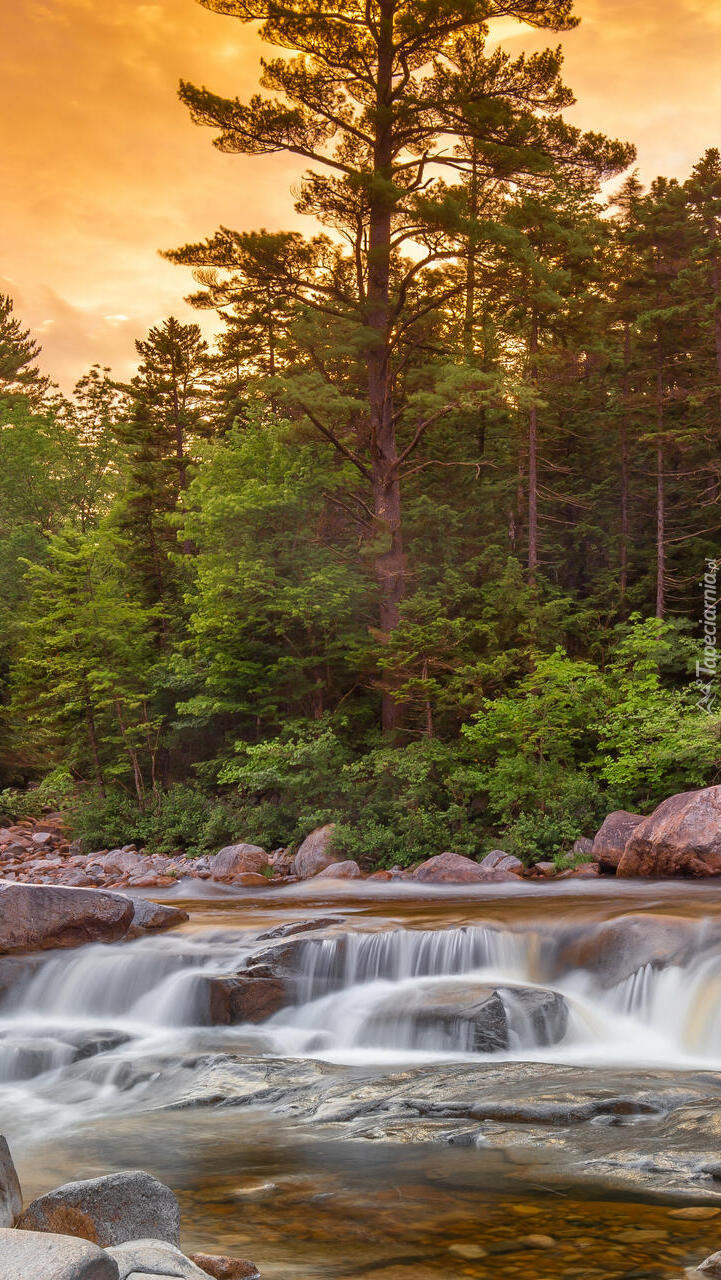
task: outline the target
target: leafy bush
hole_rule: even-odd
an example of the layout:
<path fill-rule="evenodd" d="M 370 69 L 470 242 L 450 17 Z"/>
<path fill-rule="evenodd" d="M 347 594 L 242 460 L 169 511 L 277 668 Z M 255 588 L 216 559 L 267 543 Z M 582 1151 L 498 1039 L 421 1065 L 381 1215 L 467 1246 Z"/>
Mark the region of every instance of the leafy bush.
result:
<path fill-rule="evenodd" d="M 116 788 L 102 797 L 97 791 L 87 791 L 76 797 L 67 808 L 69 825 L 74 837 L 81 840 L 86 851 L 115 847 L 132 842 L 153 852 L 168 853 L 181 849 L 191 856 L 212 852 L 237 837 L 238 819 L 228 804 L 189 785 L 176 785 L 151 797 L 145 810 L 141 811 L 134 797 Z"/>
<path fill-rule="evenodd" d="M 38 785 L 25 789 L 9 788 L 0 792 L 0 817 L 5 821 L 13 821 L 25 818 L 38 818 L 45 812 L 62 808 L 73 793 L 74 785 L 71 775 L 66 769 L 60 767 L 50 772 Z"/>

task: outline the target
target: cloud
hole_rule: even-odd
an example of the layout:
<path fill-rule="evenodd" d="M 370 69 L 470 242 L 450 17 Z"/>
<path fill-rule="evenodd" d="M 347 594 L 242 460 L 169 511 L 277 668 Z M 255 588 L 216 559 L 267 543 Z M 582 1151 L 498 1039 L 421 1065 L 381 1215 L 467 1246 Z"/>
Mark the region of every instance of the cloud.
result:
<path fill-rule="evenodd" d="M 10 279 L 19 310 L 43 340 L 47 369 L 67 386 L 94 361 L 112 362 L 123 375 L 133 365 L 133 339 L 170 312 L 189 318 L 181 297 L 190 288 L 187 274 L 160 259 L 157 251 L 205 236 L 221 223 L 242 228 L 299 226 L 290 189 L 302 166 L 282 157 L 245 158 L 222 155 L 211 146 L 211 132 L 193 126 L 175 94 L 181 76 L 226 94 L 248 95 L 257 82 L 259 47 L 254 28 L 209 12 L 193 0 L 27 0 L 4 8 L 0 65 L 4 107 L 0 122 L 0 188 L 3 194 L 3 236 L 0 245 L 0 274 Z M 706 147 L 717 143 L 721 100 L 718 35 L 721 24 L 721 0 L 577 0 L 583 25 L 565 38 L 567 79 L 580 97 L 573 116 L 580 125 L 636 141 L 644 177 L 664 171 L 682 176 Z M 503 32 L 511 47 L 535 48 L 557 37 L 521 29 Z"/>

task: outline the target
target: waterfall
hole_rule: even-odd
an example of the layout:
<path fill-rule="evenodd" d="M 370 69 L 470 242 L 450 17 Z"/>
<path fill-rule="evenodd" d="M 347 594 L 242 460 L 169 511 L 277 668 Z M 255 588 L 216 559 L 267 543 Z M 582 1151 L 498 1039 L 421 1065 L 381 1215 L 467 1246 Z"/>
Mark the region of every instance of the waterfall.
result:
<path fill-rule="evenodd" d="M 223 1059 L 319 1058 L 338 1063 L 412 1065 L 440 1059 L 467 1061 L 515 1059 L 599 1065 L 721 1068 L 721 942 L 712 923 L 631 914 L 582 926 L 540 916 L 511 928 L 495 921 L 430 930 L 363 922 L 349 930 L 289 937 L 270 947 L 253 928 L 193 929 L 106 946 L 100 944 L 11 962 L 21 976 L 0 995 L 0 1115 L 40 1116 L 43 1123 L 74 1124 L 79 1116 L 167 1103 L 176 1078 L 191 1080 L 199 1064 Z M 259 980 L 278 972 L 288 981 L 287 1004 L 259 1025 L 213 1026 L 208 990 L 216 979 Z"/>

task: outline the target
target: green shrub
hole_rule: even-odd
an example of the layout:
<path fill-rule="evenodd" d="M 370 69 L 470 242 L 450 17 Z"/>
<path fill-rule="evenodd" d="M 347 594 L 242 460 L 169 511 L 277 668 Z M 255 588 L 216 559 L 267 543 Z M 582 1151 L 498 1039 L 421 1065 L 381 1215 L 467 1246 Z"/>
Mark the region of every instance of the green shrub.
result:
<path fill-rule="evenodd" d="M 111 790 L 103 797 L 96 791 L 84 791 L 70 803 L 67 810 L 68 822 L 74 837 L 80 840 L 87 851 L 134 843 L 153 852 L 168 853 L 183 849 L 190 857 L 213 851 L 237 837 L 238 819 L 228 804 L 189 785 L 176 784 L 167 790 L 150 796 L 145 810 L 141 811 L 134 797 L 119 789 Z"/>

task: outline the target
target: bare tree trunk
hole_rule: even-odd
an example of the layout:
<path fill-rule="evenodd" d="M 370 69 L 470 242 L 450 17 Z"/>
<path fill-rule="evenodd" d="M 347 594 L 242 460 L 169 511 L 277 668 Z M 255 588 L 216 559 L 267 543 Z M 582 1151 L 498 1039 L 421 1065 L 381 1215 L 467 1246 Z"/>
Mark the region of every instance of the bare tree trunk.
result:
<path fill-rule="evenodd" d="M 367 352 L 367 366 L 370 421 L 371 479 L 376 532 L 384 547 L 376 558 L 375 571 L 379 594 L 379 620 L 381 635 L 387 641 L 399 622 L 399 605 L 405 594 L 406 567 L 403 541 L 398 453 L 392 402 L 390 328 L 390 276 L 392 209 L 394 8 L 394 0 L 381 0 L 378 36 L 378 65 L 374 159 L 375 180 L 372 185 L 369 219 L 367 322 L 374 335 Z M 383 692 L 382 728 L 392 732 L 398 725 L 398 708 L 389 689 Z"/>
<path fill-rule="evenodd" d="M 630 326 L 626 323 L 624 339 L 624 366 L 622 390 L 623 405 L 620 426 L 620 452 L 621 458 L 620 495 L 620 517 L 621 521 L 620 552 L 620 568 L 619 591 L 621 607 L 625 606 L 628 587 L 628 555 L 630 535 L 629 508 L 629 444 L 628 421 L 630 351 Z"/>
<path fill-rule="evenodd" d="M 664 425 L 664 387 L 663 360 L 659 347 L 657 354 L 656 400 L 657 424 L 656 461 L 656 510 L 657 520 L 656 543 L 656 616 L 662 620 L 665 615 L 665 576 L 666 572 L 665 557 L 665 472 Z"/>
<path fill-rule="evenodd" d="M 534 307 L 532 317 L 530 347 L 531 364 L 530 371 L 532 393 L 534 398 L 530 409 L 528 443 L 529 466 L 528 475 L 528 577 L 530 585 L 535 587 L 538 563 L 538 426 L 537 407 L 535 398 L 537 386 L 538 318 Z"/>

